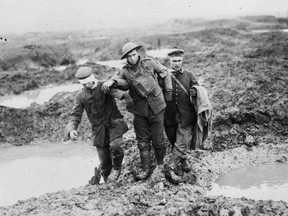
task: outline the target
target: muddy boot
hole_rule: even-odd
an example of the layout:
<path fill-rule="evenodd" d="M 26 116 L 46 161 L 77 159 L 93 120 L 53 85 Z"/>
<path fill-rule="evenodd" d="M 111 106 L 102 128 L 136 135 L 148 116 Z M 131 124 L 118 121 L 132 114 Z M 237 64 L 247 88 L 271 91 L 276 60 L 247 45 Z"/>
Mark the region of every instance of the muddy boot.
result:
<path fill-rule="evenodd" d="M 151 160 L 150 151 L 148 150 L 144 150 L 140 151 L 140 154 L 142 166 L 142 171 L 139 171 L 141 172 L 135 175 L 135 179 L 136 181 L 143 180 L 147 179 L 150 173 L 151 165 Z"/>
<path fill-rule="evenodd" d="M 181 160 L 181 157 L 174 155 L 173 155 L 170 160 L 169 163 L 168 167 L 165 173 L 167 178 L 175 184 L 178 184 L 182 182 L 182 178 L 176 174 L 176 170 Z"/>
<path fill-rule="evenodd" d="M 120 155 L 118 152 L 118 155 L 115 155 L 111 157 L 112 159 L 112 165 L 113 167 L 107 179 L 107 183 L 115 182 L 119 177 L 120 175 L 122 165 L 123 157 L 124 159 L 124 154 L 121 150 Z"/>
<path fill-rule="evenodd" d="M 158 165 L 163 165 L 164 161 L 165 152 L 166 152 L 165 146 L 162 147 L 164 148 L 155 148 L 155 154 L 156 160 Z"/>
<path fill-rule="evenodd" d="M 157 165 L 153 172 L 151 176 L 151 180 L 155 182 L 159 182 L 163 180 L 165 180 L 164 167 L 164 166 L 162 163 L 161 165 Z"/>
<path fill-rule="evenodd" d="M 105 182 L 109 183 L 113 183 L 114 182 L 118 179 L 120 175 L 121 169 L 117 170 L 113 168 L 110 173 Z"/>
<path fill-rule="evenodd" d="M 89 184 L 93 185 L 98 184 L 100 184 L 101 176 L 101 169 L 100 169 L 96 167 L 95 166 L 95 171 L 94 169 L 95 175 L 90 179 Z"/>
<path fill-rule="evenodd" d="M 186 158 L 182 158 L 181 160 L 182 164 L 182 169 L 183 171 L 188 173 L 189 172 L 192 170 L 189 163 L 188 162 Z"/>

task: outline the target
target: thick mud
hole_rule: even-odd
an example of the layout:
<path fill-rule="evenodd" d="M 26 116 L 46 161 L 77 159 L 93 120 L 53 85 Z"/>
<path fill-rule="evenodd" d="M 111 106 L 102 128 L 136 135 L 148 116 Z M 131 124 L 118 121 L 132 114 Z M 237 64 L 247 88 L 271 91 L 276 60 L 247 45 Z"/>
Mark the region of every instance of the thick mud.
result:
<path fill-rule="evenodd" d="M 21 201 L 10 207 L 0 207 L 0 215 L 224 215 L 288 215 L 288 203 L 280 201 L 248 199 L 244 197 L 239 199 L 220 196 L 210 197 L 206 195 L 206 191 L 210 189 L 213 182 L 222 174 L 232 169 L 249 165 L 255 165 L 275 163 L 288 163 L 288 95 L 287 51 L 288 34 L 284 32 L 276 32 L 257 34 L 250 33 L 250 29 L 254 26 L 265 25 L 265 21 L 244 19 L 235 23 L 222 21 L 219 28 L 214 22 L 212 27 L 202 30 L 180 33 L 135 37 L 135 41 L 141 41 L 145 44 L 151 44 L 160 37 L 163 48 L 180 47 L 185 47 L 185 67 L 193 71 L 208 91 L 214 109 L 213 124 L 213 129 L 208 139 L 199 151 L 191 151 L 188 158 L 197 178 L 192 173 L 184 174 L 184 183 L 175 186 L 165 179 L 158 182 L 153 181 L 153 177 L 143 182 L 135 182 L 132 175 L 133 171 L 141 166 L 135 136 L 132 125 L 133 116 L 125 110 L 125 102 L 117 101 L 130 129 L 125 135 L 125 162 L 119 181 L 115 184 L 105 184 L 94 186 L 86 186 L 68 191 L 46 194 L 40 197 Z M 59 93 L 47 103 L 41 106 L 34 104 L 26 109 L 16 109 L 0 106 L 0 143 L 8 145 L 24 145 L 38 141 L 63 142 L 67 141 L 66 125 L 75 93 Z M 80 127 L 80 141 L 91 142 L 90 126 L 85 115 Z M 114 73 L 115 69 L 108 70 L 94 64 L 97 68 L 98 78 L 105 79 Z M 114 42 L 107 46 L 107 54 L 103 53 L 103 49 L 95 49 L 96 56 L 100 55 L 107 56 L 114 46 L 115 50 L 119 50 L 119 44 Z M 12 75 L 0 71 L 0 81 L 8 85 Z M 72 80 L 76 65 L 72 64 L 71 69 L 66 69 L 69 75 L 67 80 Z M 170 158 L 170 147 L 167 141 L 167 154 L 165 161 Z M 56 74 L 47 73 L 48 77 L 58 80 Z M 11 90 L 7 91 L 1 84 L 1 92 L 14 92 Z M 283 24 L 274 19 L 277 28 Z M 161 59 L 162 64 L 167 64 L 167 59 Z M 28 81 L 33 74 L 27 72 L 29 76 Z M 189 22 L 185 22 L 185 26 L 190 26 Z M 76 174 L 70 178 L 78 178 Z"/>

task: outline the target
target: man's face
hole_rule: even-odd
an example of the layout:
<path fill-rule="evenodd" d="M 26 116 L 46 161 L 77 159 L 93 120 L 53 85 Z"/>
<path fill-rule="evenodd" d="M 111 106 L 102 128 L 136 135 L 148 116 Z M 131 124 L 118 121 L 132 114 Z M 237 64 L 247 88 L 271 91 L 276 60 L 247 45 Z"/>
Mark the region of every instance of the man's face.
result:
<path fill-rule="evenodd" d="M 82 84 L 85 88 L 89 90 L 90 89 L 92 89 L 94 85 L 94 81 L 90 82 L 89 82 L 85 84 Z"/>
<path fill-rule="evenodd" d="M 177 71 L 181 69 L 182 67 L 183 61 L 183 57 L 179 56 L 173 56 L 175 57 L 170 57 L 170 65 L 173 70 Z"/>
<path fill-rule="evenodd" d="M 133 49 L 135 50 L 133 50 L 126 55 L 126 58 L 129 64 L 134 65 L 136 64 L 139 58 L 139 54 L 137 50 Z"/>

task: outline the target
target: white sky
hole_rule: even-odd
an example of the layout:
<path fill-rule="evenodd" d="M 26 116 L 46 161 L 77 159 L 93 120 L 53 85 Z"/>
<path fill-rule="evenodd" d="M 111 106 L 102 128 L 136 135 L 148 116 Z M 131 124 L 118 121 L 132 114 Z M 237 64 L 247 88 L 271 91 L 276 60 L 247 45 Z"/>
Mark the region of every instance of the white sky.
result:
<path fill-rule="evenodd" d="M 262 14 L 272 12 L 288 11 L 288 0 L 0 0 L 0 34 L 11 33 L 19 33 L 31 31 L 57 31 L 66 30 L 89 29 L 116 27 L 129 27 L 146 23 L 155 23 L 177 17 L 198 17 L 205 18 L 213 16 L 236 15 L 249 15 L 253 13 Z"/>

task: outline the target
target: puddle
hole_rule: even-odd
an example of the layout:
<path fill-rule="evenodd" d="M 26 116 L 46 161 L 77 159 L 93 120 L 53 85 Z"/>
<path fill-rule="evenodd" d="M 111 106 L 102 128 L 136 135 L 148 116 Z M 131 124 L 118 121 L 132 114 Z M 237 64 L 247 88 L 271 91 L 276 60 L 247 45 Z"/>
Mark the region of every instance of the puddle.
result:
<path fill-rule="evenodd" d="M 154 57 L 155 58 L 163 58 L 167 57 L 167 54 L 175 49 L 159 49 L 157 50 L 151 50 L 147 51 L 147 55 L 150 56 Z"/>
<path fill-rule="evenodd" d="M 278 201 L 282 200 L 288 202 L 288 164 L 275 164 L 271 165 L 265 165 L 254 167 L 246 167 L 233 170 L 222 176 L 214 183 L 212 190 L 207 192 L 207 195 L 216 196 L 221 195 L 235 198 L 239 198 L 244 197 L 253 199 L 258 200 L 270 200 Z"/>
<path fill-rule="evenodd" d="M 6 206 L 14 204 L 19 200 L 36 197 L 46 193 L 55 192 L 61 190 L 67 190 L 87 185 L 88 182 L 94 173 L 94 169 L 99 163 L 96 150 L 91 144 L 76 142 L 78 143 L 70 142 L 64 144 L 60 143 L 55 144 L 51 143 L 41 144 L 32 144 L 28 146 L 23 146 L 17 147 L 13 146 L 9 147 L 1 147 L 0 168 L 0 206 Z"/>
<path fill-rule="evenodd" d="M 116 68 L 119 69 L 123 69 L 121 68 L 125 65 L 126 61 L 127 60 L 111 60 L 107 61 L 96 61 L 97 64 L 102 65 L 103 65 Z"/>
<path fill-rule="evenodd" d="M 281 32 L 288 33 L 288 29 L 280 29 L 276 30 L 278 29 L 275 30 L 271 29 L 272 30 L 261 29 L 263 30 L 259 29 L 257 30 L 252 30 L 252 33 L 262 33 L 277 32 Z"/>
<path fill-rule="evenodd" d="M 43 89 L 32 90 L 23 92 L 19 95 L 8 95 L 0 97 L 0 105 L 5 106 L 16 108 L 25 108 L 30 106 L 34 102 L 40 105 L 44 104 L 44 103 L 49 101 L 56 93 L 61 92 L 73 92 L 82 88 L 82 84 L 68 84 L 70 85 L 53 86 L 47 87 Z"/>

